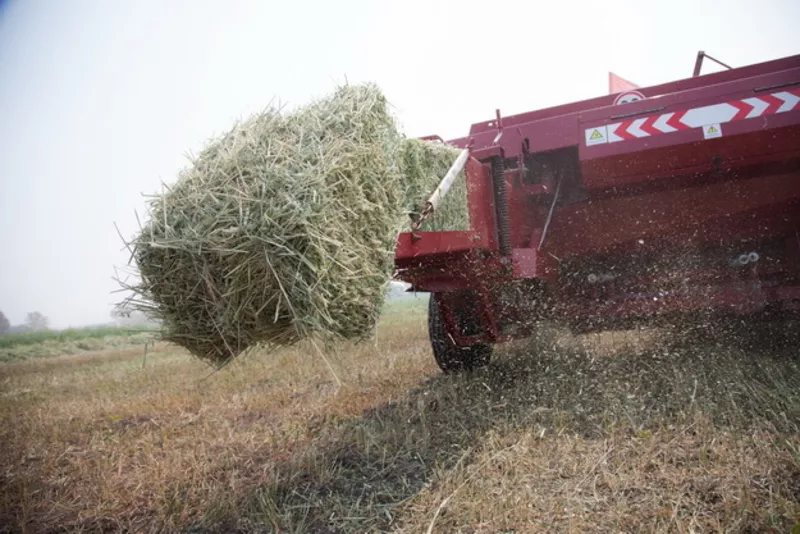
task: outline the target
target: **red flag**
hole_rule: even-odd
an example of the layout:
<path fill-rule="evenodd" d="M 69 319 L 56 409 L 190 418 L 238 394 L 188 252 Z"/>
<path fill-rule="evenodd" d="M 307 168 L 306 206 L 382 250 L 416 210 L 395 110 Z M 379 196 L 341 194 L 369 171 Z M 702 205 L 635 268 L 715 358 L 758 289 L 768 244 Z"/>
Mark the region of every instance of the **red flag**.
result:
<path fill-rule="evenodd" d="M 614 73 L 609 72 L 609 94 L 614 94 L 638 88 L 639 86 L 614 74 Z"/>

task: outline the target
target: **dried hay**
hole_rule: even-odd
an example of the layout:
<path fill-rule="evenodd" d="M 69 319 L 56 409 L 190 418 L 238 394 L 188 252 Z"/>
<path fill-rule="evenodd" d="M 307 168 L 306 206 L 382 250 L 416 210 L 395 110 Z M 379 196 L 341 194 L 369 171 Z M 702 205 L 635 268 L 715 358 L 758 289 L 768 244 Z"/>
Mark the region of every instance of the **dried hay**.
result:
<path fill-rule="evenodd" d="M 140 279 L 138 285 L 125 286 L 135 295 L 124 304 L 128 309 L 139 310 L 161 321 L 165 338 L 188 349 L 192 354 L 212 364 L 221 365 L 253 345 L 280 346 L 309 338 L 358 340 L 368 336 L 376 322 L 393 269 L 393 251 L 396 239 L 456 158 L 458 150 L 444 145 L 406 139 L 399 133 L 384 96 L 374 85 L 340 87 L 333 95 L 286 115 L 274 107 L 254 116 L 207 146 L 166 192 L 150 201 L 150 218 L 131 244 Z M 426 229 L 468 229 L 464 177 Z"/>

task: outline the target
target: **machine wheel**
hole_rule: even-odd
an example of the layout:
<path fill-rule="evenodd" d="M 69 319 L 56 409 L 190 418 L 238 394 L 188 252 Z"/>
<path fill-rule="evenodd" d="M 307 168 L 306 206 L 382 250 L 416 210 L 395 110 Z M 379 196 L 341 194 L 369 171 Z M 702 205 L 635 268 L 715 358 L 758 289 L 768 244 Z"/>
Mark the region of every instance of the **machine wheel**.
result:
<path fill-rule="evenodd" d="M 479 344 L 466 347 L 460 347 L 456 345 L 448 334 L 438 306 L 436 295 L 431 293 L 429 303 L 429 312 L 428 323 L 430 340 L 436 362 L 442 371 L 447 374 L 469 371 L 486 366 L 490 362 L 492 353 L 492 345 L 484 344 Z"/>

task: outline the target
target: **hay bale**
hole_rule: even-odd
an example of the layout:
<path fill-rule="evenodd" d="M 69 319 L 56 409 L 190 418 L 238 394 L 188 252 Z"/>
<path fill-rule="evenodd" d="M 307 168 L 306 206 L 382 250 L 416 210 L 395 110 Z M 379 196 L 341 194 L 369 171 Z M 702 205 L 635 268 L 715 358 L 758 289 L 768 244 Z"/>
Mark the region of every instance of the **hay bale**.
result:
<path fill-rule="evenodd" d="M 415 139 L 407 139 L 401 145 L 398 163 L 403 174 L 407 179 L 407 198 L 411 200 L 413 215 L 419 216 L 429 196 L 445 175 L 458 155 L 458 151 L 447 145 Z M 444 201 L 439 207 L 426 221 L 422 229 L 426 231 L 461 230 L 470 230 L 470 225 L 467 206 L 467 188 L 463 170 L 450 189 Z"/>
<path fill-rule="evenodd" d="M 131 243 L 140 279 L 125 307 L 144 312 L 161 321 L 165 338 L 187 348 L 193 355 L 219 366 L 253 345 L 283 346 L 307 338 L 360 340 L 373 330 L 393 269 L 393 250 L 398 232 L 410 223 L 409 213 L 418 209 L 459 153 L 450 147 L 406 139 L 399 133 L 381 92 L 373 85 L 340 87 L 333 95 L 286 115 L 273 108 L 254 116 L 209 144 L 166 192 L 150 201 L 149 217 L 138 236 Z M 467 225 L 465 188 L 462 184 L 463 200 L 456 189 L 454 198 L 434 217 L 436 228 L 463 228 Z"/>

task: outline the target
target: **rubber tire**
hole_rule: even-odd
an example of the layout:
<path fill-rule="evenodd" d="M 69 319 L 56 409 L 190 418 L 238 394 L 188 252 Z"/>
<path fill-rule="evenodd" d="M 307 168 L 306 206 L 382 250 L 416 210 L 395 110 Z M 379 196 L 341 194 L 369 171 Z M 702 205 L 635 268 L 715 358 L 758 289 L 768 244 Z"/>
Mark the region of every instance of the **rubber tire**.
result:
<path fill-rule="evenodd" d="M 487 366 L 490 362 L 493 350 L 492 344 L 478 344 L 467 347 L 459 347 L 451 339 L 447 332 L 434 294 L 430 294 L 428 319 L 429 336 L 436 363 L 445 374 L 452 374 L 470 371 Z"/>

